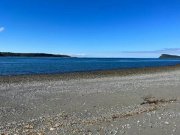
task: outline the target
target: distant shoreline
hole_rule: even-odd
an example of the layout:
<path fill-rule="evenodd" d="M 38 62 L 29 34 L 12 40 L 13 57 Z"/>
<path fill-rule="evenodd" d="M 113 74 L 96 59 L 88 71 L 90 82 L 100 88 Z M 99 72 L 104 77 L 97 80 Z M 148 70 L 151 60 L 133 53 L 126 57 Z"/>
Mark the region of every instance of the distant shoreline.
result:
<path fill-rule="evenodd" d="M 96 71 L 87 71 L 77 72 L 67 73 L 49 74 L 41 74 L 23 75 L 18 75 L 4 76 L 0 76 L 0 83 L 18 82 L 35 81 L 42 81 L 47 80 L 51 81 L 58 80 L 64 80 L 79 79 L 100 78 L 104 77 L 121 76 L 128 76 L 140 74 L 146 74 L 162 72 L 167 71 L 180 70 L 180 64 L 176 64 L 178 65 L 169 66 L 153 67 L 138 68 L 126 69 L 104 70 Z"/>
<path fill-rule="evenodd" d="M 164 54 L 163 54 L 158 58 L 161 59 L 180 59 L 180 56 L 176 55 Z"/>
<path fill-rule="evenodd" d="M 0 52 L 0 57 L 63 57 L 64 58 L 69 57 L 67 58 L 72 57 L 68 55 L 56 54 L 41 53 L 19 53 L 5 52 Z"/>

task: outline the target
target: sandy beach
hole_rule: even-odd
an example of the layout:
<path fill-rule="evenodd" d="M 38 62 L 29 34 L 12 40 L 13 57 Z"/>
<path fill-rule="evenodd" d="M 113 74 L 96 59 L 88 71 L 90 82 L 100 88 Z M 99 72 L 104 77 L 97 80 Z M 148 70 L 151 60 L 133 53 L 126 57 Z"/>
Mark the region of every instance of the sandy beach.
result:
<path fill-rule="evenodd" d="M 79 73 L 59 75 L 43 75 L 0 77 L 0 134 L 5 135 L 55 135 L 103 135 L 179 135 L 180 133 L 180 66 L 171 66 L 173 67 L 150 68 L 117 71 L 103 71 L 87 73 Z"/>

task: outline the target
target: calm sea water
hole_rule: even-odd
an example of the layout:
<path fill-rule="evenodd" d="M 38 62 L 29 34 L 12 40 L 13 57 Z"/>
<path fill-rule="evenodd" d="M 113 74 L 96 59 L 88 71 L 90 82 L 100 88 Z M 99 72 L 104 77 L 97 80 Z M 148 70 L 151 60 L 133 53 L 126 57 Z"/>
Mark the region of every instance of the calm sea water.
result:
<path fill-rule="evenodd" d="M 167 60 L 154 59 L 136 58 L 30 58 L 4 57 L 0 57 L 0 75 L 12 75 L 33 74 L 52 74 L 57 73 L 76 72 L 87 71 L 102 70 L 119 69 L 136 68 L 147 67 L 164 66 L 180 64 L 180 60 L 175 59 Z"/>

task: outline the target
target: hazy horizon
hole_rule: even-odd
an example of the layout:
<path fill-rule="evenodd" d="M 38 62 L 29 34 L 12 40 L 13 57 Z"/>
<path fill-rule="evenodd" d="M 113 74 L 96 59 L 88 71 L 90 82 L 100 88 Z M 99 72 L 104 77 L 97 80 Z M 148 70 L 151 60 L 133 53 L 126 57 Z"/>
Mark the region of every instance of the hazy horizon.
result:
<path fill-rule="evenodd" d="M 155 57 L 131 57 L 127 56 L 127 57 L 126 56 L 122 57 L 110 57 L 106 56 L 102 57 L 90 56 L 82 56 L 78 55 L 80 56 L 76 55 L 71 54 L 73 55 L 66 54 L 56 53 L 51 53 L 37 52 L 8 52 L 10 51 L 6 52 L 8 51 L 1 52 L 0 50 L 0 53 L 21 53 L 25 54 L 23 53 L 27 54 L 25 53 L 29 54 L 27 53 L 38 54 L 46 54 L 61 55 L 67 55 L 73 57 L 81 58 L 158 58 L 163 54 L 174 55 L 171 53 L 161 53 L 159 56 Z M 131 53 L 130 51 L 129 53 Z"/>

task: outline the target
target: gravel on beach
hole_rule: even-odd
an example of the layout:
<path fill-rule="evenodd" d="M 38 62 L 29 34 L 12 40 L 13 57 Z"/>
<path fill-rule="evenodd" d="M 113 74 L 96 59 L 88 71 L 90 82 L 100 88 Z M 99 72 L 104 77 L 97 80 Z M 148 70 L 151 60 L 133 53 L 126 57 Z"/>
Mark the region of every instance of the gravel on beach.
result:
<path fill-rule="evenodd" d="M 7 77 L 0 77 L 0 135 L 48 135 L 75 134 L 89 135 L 93 134 L 108 135 L 152 135 L 180 135 L 180 106 L 179 102 L 180 98 L 180 66 L 171 67 L 157 68 L 142 69 L 129 70 L 122 74 L 122 71 L 105 71 L 90 73 L 80 73 L 65 75 L 52 75 L 17 76 Z"/>

